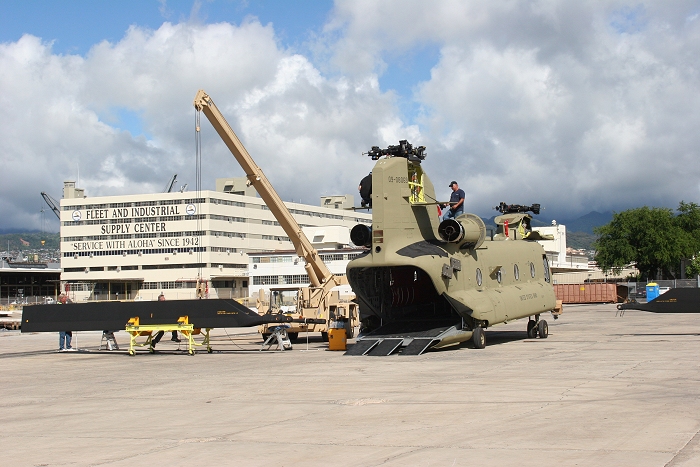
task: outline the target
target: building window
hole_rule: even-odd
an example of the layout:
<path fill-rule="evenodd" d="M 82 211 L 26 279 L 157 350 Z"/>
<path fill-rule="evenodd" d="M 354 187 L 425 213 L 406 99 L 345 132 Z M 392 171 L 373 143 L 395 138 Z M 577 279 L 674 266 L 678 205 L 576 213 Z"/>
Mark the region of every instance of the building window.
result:
<path fill-rule="evenodd" d="M 243 223 L 247 222 L 246 218 L 241 217 L 227 216 L 211 214 L 209 217 L 212 220 L 219 220 L 231 222 L 238 222 Z"/>
<path fill-rule="evenodd" d="M 211 203 L 216 204 L 232 206 L 239 207 L 245 207 L 245 203 L 237 201 L 232 201 L 219 199 L 211 198 Z M 223 189 L 229 193 L 232 188 L 232 186 L 227 186 Z"/>
<path fill-rule="evenodd" d="M 320 255 L 322 261 L 326 262 L 327 261 L 339 261 L 343 260 L 343 255 L 341 254 L 322 254 L 324 255 Z"/>
<path fill-rule="evenodd" d="M 278 284 L 279 276 L 254 276 L 253 279 L 253 285 L 276 285 Z"/>
<path fill-rule="evenodd" d="M 169 264 L 147 265 L 143 265 L 141 270 L 165 269 L 186 269 L 203 268 L 207 267 L 205 263 L 194 263 L 190 264 Z"/>

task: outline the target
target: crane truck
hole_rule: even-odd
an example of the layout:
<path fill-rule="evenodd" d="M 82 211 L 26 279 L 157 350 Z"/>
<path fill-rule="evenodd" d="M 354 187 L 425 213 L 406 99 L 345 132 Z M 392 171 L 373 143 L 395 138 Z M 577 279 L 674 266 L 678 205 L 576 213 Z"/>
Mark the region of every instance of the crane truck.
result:
<path fill-rule="evenodd" d="M 348 338 L 353 338 L 354 328 L 358 323 L 358 305 L 351 301 L 341 300 L 339 293 L 333 289 L 338 286 L 348 284 L 346 277 L 333 274 L 321 259 L 318 253 L 306 236 L 263 172 L 250 155 L 210 97 L 203 90 L 199 90 L 194 100 L 194 107 L 199 112 L 203 112 L 239 164 L 243 169 L 250 185 L 255 188 L 291 241 L 298 256 L 305 261 L 305 269 L 311 285 L 294 290 L 294 310 L 291 314 L 296 318 L 325 319 L 325 324 L 313 324 L 295 323 L 286 331 L 290 337 L 297 337 L 299 332 L 320 332 L 325 341 L 328 337 L 328 327 L 333 322 L 343 322 Z M 267 309 L 257 310 L 262 313 L 270 313 L 276 311 L 278 306 L 273 297 L 283 297 L 281 289 L 276 295 L 273 288 Z M 267 324 L 259 328 L 264 337 L 271 332 Z M 258 304 L 264 303 L 264 297 L 259 297 Z M 201 131 L 198 125 L 196 131 Z"/>

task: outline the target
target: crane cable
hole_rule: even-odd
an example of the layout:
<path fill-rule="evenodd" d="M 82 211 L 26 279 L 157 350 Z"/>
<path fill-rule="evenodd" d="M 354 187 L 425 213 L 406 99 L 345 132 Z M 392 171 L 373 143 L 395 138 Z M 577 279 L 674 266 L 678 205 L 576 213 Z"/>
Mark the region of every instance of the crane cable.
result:
<path fill-rule="evenodd" d="M 198 294 L 202 278 L 202 260 L 203 256 L 202 252 L 203 248 L 202 222 L 201 209 L 201 160 L 202 156 L 201 137 L 201 129 L 200 120 L 201 112 L 195 108 L 195 134 L 196 166 L 196 183 L 195 194 L 196 198 L 194 201 L 197 206 L 196 218 L 197 222 L 197 235 L 199 239 L 199 245 L 195 246 L 198 269 L 196 286 L 197 284 L 196 294 Z"/>

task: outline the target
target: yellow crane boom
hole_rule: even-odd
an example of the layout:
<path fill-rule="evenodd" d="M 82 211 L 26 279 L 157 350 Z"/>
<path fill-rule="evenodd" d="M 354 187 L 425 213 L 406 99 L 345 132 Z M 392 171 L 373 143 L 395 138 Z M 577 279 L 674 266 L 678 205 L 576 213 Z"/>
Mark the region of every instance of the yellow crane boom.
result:
<path fill-rule="evenodd" d="M 326 293 L 336 286 L 347 283 L 344 277 L 335 276 L 320 258 L 317 251 L 312 245 L 263 172 L 250 155 L 210 97 L 203 90 L 199 90 L 194 100 L 195 110 L 203 112 L 245 172 L 250 183 L 257 191 L 294 245 L 297 255 L 304 258 L 306 262 L 305 268 L 312 286 L 322 288 Z"/>

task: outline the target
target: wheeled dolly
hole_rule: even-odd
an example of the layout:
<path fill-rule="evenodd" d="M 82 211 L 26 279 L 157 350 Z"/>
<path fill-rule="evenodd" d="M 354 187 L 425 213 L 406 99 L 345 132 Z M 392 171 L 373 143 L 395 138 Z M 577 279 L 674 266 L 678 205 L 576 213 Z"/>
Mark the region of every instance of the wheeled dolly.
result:
<path fill-rule="evenodd" d="M 177 324 L 140 325 L 139 317 L 131 318 L 126 326 L 126 331 L 130 336 L 129 355 L 135 356 L 135 347 L 148 347 L 149 353 L 155 353 L 155 349 L 153 343 L 153 333 L 161 331 L 166 332 L 179 331 L 187 340 L 187 351 L 190 356 L 195 355 L 195 346 L 206 346 L 208 353 L 212 353 L 210 342 L 210 332 L 211 328 L 206 328 L 204 335 L 204 339 L 202 343 L 198 343 L 194 340 L 193 335 L 201 334 L 201 330 L 188 322 L 188 316 L 179 317 Z M 146 342 L 138 343 L 136 339 L 140 336 L 147 336 Z"/>

